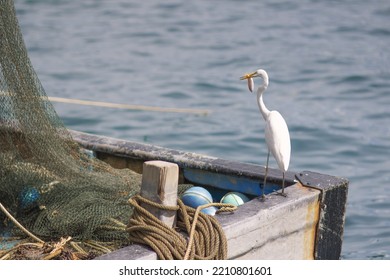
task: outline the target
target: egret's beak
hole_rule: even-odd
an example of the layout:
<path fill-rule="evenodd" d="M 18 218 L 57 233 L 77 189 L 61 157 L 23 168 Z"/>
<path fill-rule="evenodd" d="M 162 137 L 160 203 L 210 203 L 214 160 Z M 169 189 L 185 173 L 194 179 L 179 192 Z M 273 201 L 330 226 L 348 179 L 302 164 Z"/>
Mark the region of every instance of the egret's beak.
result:
<path fill-rule="evenodd" d="M 242 80 L 247 80 L 248 84 L 248 88 L 250 92 L 253 92 L 254 87 L 254 83 L 253 78 L 257 73 L 258 72 L 254 72 L 252 73 L 246 74 L 239 79 Z"/>
<path fill-rule="evenodd" d="M 251 78 L 253 78 L 256 73 L 257 72 L 252 72 L 254 73 L 245 74 L 244 76 L 240 77 L 240 80 L 245 80 Z"/>

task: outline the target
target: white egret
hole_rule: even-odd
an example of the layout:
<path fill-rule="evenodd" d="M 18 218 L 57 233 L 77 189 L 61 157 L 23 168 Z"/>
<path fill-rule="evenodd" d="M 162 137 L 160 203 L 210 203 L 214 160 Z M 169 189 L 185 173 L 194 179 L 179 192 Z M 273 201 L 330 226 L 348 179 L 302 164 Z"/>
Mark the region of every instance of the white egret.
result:
<path fill-rule="evenodd" d="M 257 88 L 257 101 L 259 109 L 266 123 L 265 128 L 265 139 L 268 147 L 268 151 L 265 174 L 264 183 L 262 190 L 262 196 L 264 199 L 264 190 L 267 178 L 268 172 L 269 156 L 271 152 L 283 174 L 283 179 L 281 195 L 286 196 L 284 192 L 285 182 L 285 173 L 288 169 L 290 160 L 291 148 L 290 137 L 288 127 L 282 115 L 277 111 L 272 111 L 268 110 L 263 101 L 263 95 L 269 84 L 269 79 L 266 70 L 260 69 L 252 73 L 247 74 L 240 78 L 242 80 L 248 80 L 248 88 L 252 93 L 254 85 L 253 78 L 260 77 L 263 79 L 263 83 Z"/>

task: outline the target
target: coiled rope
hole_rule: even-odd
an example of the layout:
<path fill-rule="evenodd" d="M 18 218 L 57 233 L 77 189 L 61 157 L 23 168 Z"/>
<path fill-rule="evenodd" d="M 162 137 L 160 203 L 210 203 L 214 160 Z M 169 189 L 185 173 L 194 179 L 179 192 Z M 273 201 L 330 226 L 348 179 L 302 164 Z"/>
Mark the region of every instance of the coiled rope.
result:
<path fill-rule="evenodd" d="M 144 198 L 139 195 L 135 195 L 128 202 L 135 208 L 126 230 L 129 232 L 131 242 L 149 245 L 155 251 L 159 259 L 164 260 L 195 260 L 214 260 L 227 258 L 227 240 L 222 228 L 215 217 L 199 212 L 203 209 L 212 206 L 221 207 L 218 212 L 233 212 L 237 207 L 231 204 L 213 203 L 201 206 L 196 209 L 187 206 L 178 198 L 178 205 L 173 207 L 159 204 Z M 141 202 L 163 210 L 177 211 L 177 219 L 176 228 L 170 228 L 141 206 Z M 187 240 L 183 233 L 189 236 Z"/>

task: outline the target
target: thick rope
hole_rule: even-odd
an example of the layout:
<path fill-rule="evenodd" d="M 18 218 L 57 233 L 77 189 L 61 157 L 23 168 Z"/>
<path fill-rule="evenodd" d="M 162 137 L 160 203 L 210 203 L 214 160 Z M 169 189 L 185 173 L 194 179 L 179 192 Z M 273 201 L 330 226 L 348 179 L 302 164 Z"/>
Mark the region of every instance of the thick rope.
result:
<path fill-rule="evenodd" d="M 173 260 L 171 259 L 184 260 L 192 259 L 199 260 L 227 259 L 227 240 L 222 228 L 215 217 L 205 214 L 200 210 L 212 206 L 221 207 L 218 212 L 233 212 L 237 207 L 231 204 L 213 203 L 201 206 L 196 209 L 187 206 L 178 198 L 178 205 L 173 207 L 159 204 L 146 199 L 137 194 L 129 200 L 130 204 L 134 207 L 134 211 L 127 228 L 132 242 L 149 245 L 155 251 L 159 259 L 166 260 Z M 177 211 L 177 221 L 176 228 L 170 228 L 141 206 L 141 202 L 163 210 L 173 211 Z M 189 236 L 187 241 L 183 233 Z"/>

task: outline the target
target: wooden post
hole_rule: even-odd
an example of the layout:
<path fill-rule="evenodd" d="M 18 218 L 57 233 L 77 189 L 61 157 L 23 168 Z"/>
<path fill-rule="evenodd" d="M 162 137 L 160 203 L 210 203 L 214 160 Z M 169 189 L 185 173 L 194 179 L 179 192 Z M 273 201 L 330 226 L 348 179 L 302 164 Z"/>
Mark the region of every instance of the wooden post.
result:
<path fill-rule="evenodd" d="M 173 163 L 161 161 L 148 161 L 143 163 L 143 171 L 141 191 L 141 196 L 157 203 L 168 206 L 176 206 L 177 204 L 178 183 L 179 171 L 178 165 Z M 163 210 L 147 205 L 143 205 L 143 207 L 168 226 L 173 228 L 176 224 L 176 211 Z"/>

